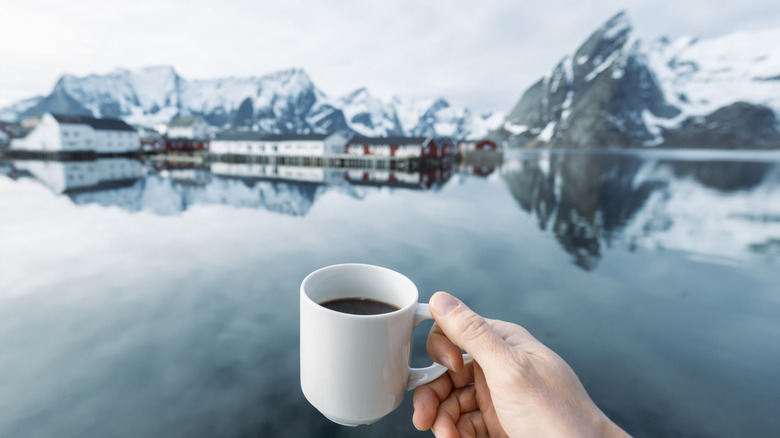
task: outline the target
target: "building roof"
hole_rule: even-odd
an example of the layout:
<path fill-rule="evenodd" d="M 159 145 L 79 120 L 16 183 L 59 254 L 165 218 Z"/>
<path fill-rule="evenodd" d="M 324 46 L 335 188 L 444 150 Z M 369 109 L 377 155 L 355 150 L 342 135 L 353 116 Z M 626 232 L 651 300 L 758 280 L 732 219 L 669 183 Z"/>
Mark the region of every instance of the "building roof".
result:
<path fill-rule="evenodd" d="M 226 131 L 218 134 L 213 140 L 234 141 L 258 141 L 263 140 L 263 135 L 257 132 L 251 131 Z"/>
<path fill-rule="evenodd" d="M 326 134 L 269 134 L 262 137 L 262 141 L 321 141 L 327 138 L 329 136 Z"/>
<path fill-rule="evenodd" d="M 85 124 L 90 126 L 96 130 L 130 131 L 134 131 L 133 128 L 122 120 L 106 118 L 101 119 L 89 117 L 59 114 L 51 114 L 60 124 Z"/>
<path fill-rule="evenodd" d="M 296 141 L 321 141 L 329 136 L 325 134 L 262 134 L 252 131 L 226 131 L 219 134 L 215 137 L 215 140 L 238 141 L 254 141 L 273 142 Z"/>
<path fill-rule="evenodd" d="M 424 143 L 427 137 L 377 137 L 355 136 L 348 143 L 348 145 L 408 145 L 412 144 L 416 145 L 420 145 Z"/>

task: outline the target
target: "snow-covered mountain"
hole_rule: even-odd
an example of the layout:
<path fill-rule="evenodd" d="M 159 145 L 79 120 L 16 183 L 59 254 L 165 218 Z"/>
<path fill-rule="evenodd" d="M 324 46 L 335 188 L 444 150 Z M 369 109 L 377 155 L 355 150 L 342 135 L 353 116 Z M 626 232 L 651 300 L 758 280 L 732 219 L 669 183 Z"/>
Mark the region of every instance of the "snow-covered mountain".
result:
<path fill-rule="evenodd" d="M 780 148 L 780 53 L 776 47 L 780 37 L 780 29 L 739 32 L 717 38 L 701 39 L 683 37 L 672 40 L 661 38 L 648 44 L 636 37 L 628 17 L 622 11 L 598 29 L 573 53 L 565 56 L 552 71 L 529 88 L 494 136 L 509 146 L 616 147 L 645 146 L 740 148 Z"/>
<path fill-rule="evenodd" d="M 302 69 L 292 69 L 261 76 L 192 80 L 183 79 L 171 66 L 141 68 L 133 71 L 122 69 L 103 75 L 76 76 L 64 75 L 48 96 L 28 99 L 0 110 L 0 120 L 16 120 L 45 111 L 122 119 L 129 123 L 149 126 L 168 122 L 178 115 L 200 115 L 216 128 L 233 127 L 248 127 L 270 133 L 323 133 L 345 130 L 368 136 L 384 136 L 433 134 L 464 138 L 481 138 L 501 123 L 501 117 L 495 114 L 477 115 L 464 108 L 454 108 L 442 99 L 406 99 L 397 97 L 386 103 L 372 95 L 364 87 L 336 99 L 325 95 Z"/>

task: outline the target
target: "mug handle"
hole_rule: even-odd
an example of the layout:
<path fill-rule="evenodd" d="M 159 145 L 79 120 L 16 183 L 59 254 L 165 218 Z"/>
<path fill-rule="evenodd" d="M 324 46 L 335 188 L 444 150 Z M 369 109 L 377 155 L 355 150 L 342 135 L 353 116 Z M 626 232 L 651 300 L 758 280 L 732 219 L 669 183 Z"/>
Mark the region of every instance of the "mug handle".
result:
<path fill-rule="evenodd" d="M 448 369 L 444 366 L 434 362 L 432 365 L 424 368 L 414 368 L 410 367 L 409 372 L 409 376 L 407 386 L 407 390 L 412 390 L 422 385 L 429 383 L 444 374 Z M 432 319 L 428 303 L 418 303 L 415 314 L 414 325 L 416 327 L 425 320 Z M 471 355 L 465 353 L 463 356 L 464 365 L 472 361 Z"/>

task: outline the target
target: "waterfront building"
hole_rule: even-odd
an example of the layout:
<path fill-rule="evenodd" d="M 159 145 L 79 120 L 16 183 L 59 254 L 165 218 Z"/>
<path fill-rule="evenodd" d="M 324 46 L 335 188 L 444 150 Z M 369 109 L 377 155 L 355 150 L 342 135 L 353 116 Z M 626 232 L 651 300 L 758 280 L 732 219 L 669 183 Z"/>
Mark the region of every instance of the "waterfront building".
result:
<path fill-rule="evenodd" d="M 123 121 L 116 119 L 100 119 L 90 117 L 45 113 L 29 134 L 22 138 L 13 138 L 9 147 L 13 150 L 39 152 L 67 153 L 92 152 L 102 154 L 123 154 L 140 151 L 140 142 L 138 134 L 133 128 Z"/>
<path fill-rule="evenodd" d="M 496 142 L 492 140 L 488 139 L 482 139 L 480 140 L 463 140 L 458 143 L 458 151 L 462 153 L 478 151 L 483 152 L 490 152 L 498 150 L 498 146 Z"/>
<path fill-rule="evenodd" d="M 220 155 L 267 156 L 297 156 L 306 157 L 323 156 L 344 154 L 347 142 L 349 138 L 341 133 L 325 134 L 279 134 L 265 135 L 252 131 L 229 131 L 217 135 L 210 143 L 210 153 Z"/>
<path fill-rule="evenodd" d="M 173 120 L 167 126 L 166 134 L 168 139 L 178 139 L 201 140 L 209 138 L 209 125 L 203 118 L 196 116 L 187 116 L 185 117 L 180 117 Z"/>
<path fill-rule="evenodd" d="M 347 143 L 346 154 L 388 158 L 438 158 L 455 156 L 455 147 L 451 140 L 446 138 L 422 137 L 373 137 L 355 136 Z"/>

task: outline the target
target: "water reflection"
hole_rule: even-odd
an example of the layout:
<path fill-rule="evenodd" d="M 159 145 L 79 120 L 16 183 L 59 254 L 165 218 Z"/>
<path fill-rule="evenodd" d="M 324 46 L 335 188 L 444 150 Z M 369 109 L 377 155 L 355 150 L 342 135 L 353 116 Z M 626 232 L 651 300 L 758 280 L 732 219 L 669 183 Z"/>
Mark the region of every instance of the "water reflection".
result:
<path fill-rule="evenodd" d="M 330 168 L 242 163 L 215 162 L 201 164 L 161 161 L 142 161 L 126 158 L 107 158 L 88 161 L 60 161 L 20 160 L 0 162 L 3 173 L 14 179 L 23 178 L 34 178 L 55 193 L 67 196 L 77 205 L 94 204 L 117 207 L 130 212 L 146 211 L 161 215 L 178 215 L 195 205 L 223 205 L 244 208 L 264 209 L 292 216 L 305 216 L 317 199 L 328 190 L 337 190 L 359 199 L 366 196 L 366 188 L 382 188 L 418 190 L 438 190 L 453 176 L 453 166 L 437 167 L 416 171 Z"/>
<path fill-rule="evenodd" d="M 746 159 L 738 154 L 718 160 L 643 153 L 599 154 L 534 151 L 506 157 L 502 166 L 489 162 L 422 172 L 394 172 L 317 168 L 260 167 L 247 163 L 178 164 L 162 162 L 0 162 L 0 437 L 300 436 L 311 437 L 424 436 L 411 426 L 411 397 L 396 411 L 375 425 L 356 429 L 340 427 L 323 418 L 303 397 L 298 384 L 298 288 L 304 275 L 327 264 L 357 261 L 392 267 L 414 279 L 424 301 L 436 290 L 450 290 L 487 316 L 521 323 L 572 364 L 596 403 L 635 436 L 778 436 L 780 305 L 778 298 L 780 243 L 779 160 Z M 415 331 L 414 366 L 427 366 L 424 328 Z"/>
<path fill-rule="evenodd" d="M 780 164 L 773 162 L 674 159 L 630 154 L 563 153 L 542 151 L 516 155 L 505 163 L 502 169 L 502 176 L 521 208 L 533 214 L 541 230 L 550 230 L 560 244 L 572 257 L 575 264 L 587 270 L 594 269 L 606 248 L 618 245 L 633 250 L 640 248 L 679 250 L 714 257 L 745 260 L 753 255 L 776 256 L 780 229 Z"/>
<path fill-rule="evenodd" d="M 693 159 L 666 155 L 582 153 L 559 153 L 548 151 L 513 153 L 501 166 L 500 174 L 521 209 L 533 215 L 540 229 L 550 233 L 581 269 L 593 270 L 607 249 L 616 246 L 628 249 L 677 250 L 721 260 L 776 259 L 780 250 L 780 162 L 774 161 Z M 111 158 L 88 161 L 47 161 L 21 160 L 0 162 L 0 172 L 11 179 L 30 178 L 40 182 L 56 194 L 66 196 L 76 205 L 114 206 L 130 212 L 145 211 L 160 215 L 178 215 L 195 205 L 218 205 L 266 210 L 292 216 L 306 216 L 322 194 L 333 190 L 362 200 L 373 190 L 382 188 L 437 192 L 457 173 L 487 177 L 495 173 L 497 163 L 474 160 L 455 166 L 437 167 L 414 172 L 371 169 L 354 169 L 225 162 L 191 163 L 156 161 L 143 162 L 127 158 Z"/>

